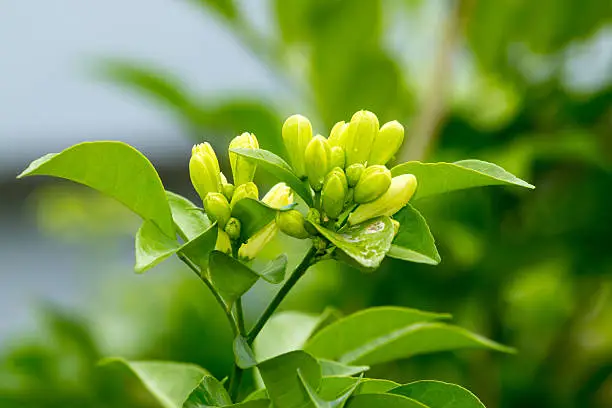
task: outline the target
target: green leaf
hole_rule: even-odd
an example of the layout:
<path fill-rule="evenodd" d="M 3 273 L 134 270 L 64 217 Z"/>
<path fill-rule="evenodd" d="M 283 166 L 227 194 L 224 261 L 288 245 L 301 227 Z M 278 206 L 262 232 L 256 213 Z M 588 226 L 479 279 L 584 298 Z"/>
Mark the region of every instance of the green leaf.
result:
<path fill-rule="evenodd" d="M 309 186 L 298 178 L 293 172 L 291 168 L 283 159 L 271 152 L 261 149 L 257 149 L 235 148 L 230 151 L 245 157 L 257 163 L 259 167 L 263 169 L 285 183 L 290 187 L 305 201 L 308 206 L 313 206 L 313 200 L 312 193 Z"/>
<path fill-rule="evenodd" d="M 197 3 L 199 3 L 207 9 L 217 13 L 224 18 L 230 21 L 234 21 L 238 16 L 238 11 L 235 4 L 233 0 L 191 0 Z"/>
<path fill-rule="evenodd" d="M 466 389 L 458 385 L 439 381 L 423 380 L 400 386 L 389 391 L 389 393 L 401 395 L 411 398 L 420 402 L 431 408 L 485 408 L 485 406 L 476 396 Z"/>
<path fill-rule="evenodd" d="M 441 259 L 436 247 L 434 238 L 431 233 L 425 219 L 415 208 L 408 204 L 392 217 L 400 223 L 400 228 L 392 243 L 391 248 L 387 255 L 391 257 L 413 262 L 435 265 L 439 263 Z"/>
<path fill-rule="evenodd" d="M 104 359 L 101 364 L 121 363 L 137 376 L 145 387 L 160 403 L 165 408 L 181 408 L 193 390 L 197 387 L 204 376 L 210 375 L 207 371 L 195 365 L 182 363 L 146 361 L 128 361 L 118 358 Z"/>
<path fill-rule="evenodd" d="M 225 408 L 272 408 L 271 401 L 267 399 L 259 399 L 255 400 L 249 401 L 244 401 L 240 403 L 235 404 L 226 406 Z"/>
<path fill-rule="evenodd" d="M 245 198 L 236 202 L 232 210 L 232 216 L 240 220 L 241 226 L 241 234 L 240 241 L 245 242 L 252 236 L 271 222 L 274 221 L 278 210 L 271 207 L 260 201 L 249 198 Z"/>
<path fill-rule="evenodd" d="M 351 376 L 362 373 L 369 370 L 370 366 L 354 366 L 348 365 L 333 361 L 324 359 L 319 359 L 318 361 L 321 367 L 321 371 L 323 376 Z"/>
<path fill-rule="evenodd" d="M 245 369 L 251 368 L 257 365 L 257 361 L 254 352 L 248 344 L 246 339 L 242 336 L 238 335 L 235 339 L 233 343 L 233 348 L 235 360 L 236 365 L 240 368 Z"/>
<path fill-rule="evenodd" d="M 371 379 L 365 378 L 360 380 L 354 377 L 347 377 L 331 376 L 322 378 L 319 394 L 322 398 L 330 400 L 341 394 L 345 390 L 357 383 L 359 384 L 353 393 L 353 395 L 366 394 L 372 394 L 385 393 L 390 390 L 399 387 L 398 383 L 389 380 L 377 379 Z"/>
<path fill-rule="evenodd" d="M 193 239 L 209 228 L 212 224 L 202 209 L 197 206 L 187 199 L 177 194 L 167 191 L 166 192 L 167 198 L 169 203 L 174 223 L 181 235 L 182 236 L 189 240 Z"/>
<path fill-rule="evenodd" d="M 329 401 L 324 399 L 318 395 L 316 390 L 305 380 L 300 371 L 298 371 L 300 381 L 310 400 L 310 405 L 316 408 L 341 408 L 349 397 L 353 394 L 361 379 L 361 378 L 356 379 L 357 381 L 351 386 L 347 389 L 342 391 L 342 393 L 334 397 Z"/>
<path fill-rule="evenodd" d="M 257 274 L 261 276 L 265 280 L 271 283 L 276 284 L 283 282 L 285 276 L 288 259 L 286 254 L 282 254 L 275 258 L 274 260 L 270 261 L 263 266 L 263 268 L 256 270 Z"/>
<path fill-rule="evenodd" d="M 239 261 L 222 252 L 214 250 L 210 253 L 208 269 L 213 285 L 229 307 L 240 297 L 252 287 L 259 277 L 254 271 Z"/>
<path fill-rule="evenodd" d="M 230 405 L 232 404 L 231 398 L 221 383 L 215 378 L 211 376 L 204 376 L 196 388 L 192 391 L 182 407 L 185 408 L 195 408 L 218 407 Z"/>
<path fill-rule="evenodd" d="M 338 233 L 327 229 L 319 225 L 312 224 L 320 233 L 343 252 L 360 265 L 369 269 L 373 269 L 378 267 L 391 247 L 391 243 L 394 235 L 394 227 L 389 217 L 378 217 L 356 225 L 347 228 Z"/>
<path fill-rule="evenodd" d="M 345 407 L 348 408 L 430 408 L 425 405 L 417 401 L 400 395 L 388 394 L 360 394 L 349 399 Z"/>
<path fill-rule="evenodd" d="M 513 352 L 509 348 L 455 326 L 431 321 L 445 318 L 449 315 L 422 312 L 411 309 L 388 307 L 382 307 L 364 310 L 339 320 L 317 333 L 306 345 L 304 350 L 316 357 L 338 361 L 345 364 L 364 364 L 371 365 L 404 358 L 419 354 L 468 348 L 486 348 L 504 352 Z"/>
<path fill-rule="evenodd" d="M 321 379 L 321 371 L 316 359 L 302 351 L 293 351 L 263 362 L 258 365 L 258 367 L 269 396 L 276 408 L 298 408 L 311 407 L 310 398 L 303 386 L 298 374 L 298 370 L 305 382 L 315 389 L 319 386 Z"/>
<path fill-rule="evenodd" d="M 144 219 L 155 223 L 163 233 L 171 237 L 176 237 L 170 209 L 162 183 L 155 169 L 148 159 L 134 148 L 122 142 L 109 141 L 85 142 L 70 147 L 59 153 L 48 154 L 34 161 L 20 174 L 18 178 L 34 175 L 45 175 L 63 178 L 91 187 L 119 201 Z"/>
<path fill-rule="evenodd" d="M 534 186 L 516 177 L 495 164 L 477 160 L 465 160 L 452 163 L 424 163 L 416 161 L 407 162 L 394 167 L 391 171 L 393 176 L 404 174 L 412 174 L 416 176 L 418 184 L 414 199 L 418 199 L 437 194 L 469 188 L 493 185 L 514 185 L 532 189 Z"/>

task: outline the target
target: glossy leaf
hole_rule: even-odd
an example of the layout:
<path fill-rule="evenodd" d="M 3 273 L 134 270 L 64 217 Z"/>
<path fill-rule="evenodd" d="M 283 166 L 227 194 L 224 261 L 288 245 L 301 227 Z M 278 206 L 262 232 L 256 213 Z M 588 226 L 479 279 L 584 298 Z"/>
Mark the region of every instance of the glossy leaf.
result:
<path fill-rule="evenodd" d="M 341 394 L 345 390 L 358 383 L 357 387 L 354 391 L 352 395 L 380 393 L 385 393 L 390 390 L 399 387 L 398 383 L 389 380 L 364 378 L 360 380 L 360 379 L 354 377 L 336 376 L 331 376 L 329 377 L 323 377 L 321 383 L 318 393 L 322 398 L 330 400 Z"/>
<path fill-rule="evenodd" d="M 321 371 L 316 359 L 302 351 L 293 351 L 263 362 L 258 365 L 259 370 L 267 390 L 267 392 L 275 407 L 280 408 L 298 408 L 311 407 L 310 398 L 303 386 L 298 374 L 298 370 L 305 382 L 315 389 L 318 388 L 321 378 Z"/>
<path fill-rule="evenodd" d="M 175 237 L 175 232 L 170 209 L 162 183 L 155 169 L 148 159 L 138 151 L 125 143 L 113 141 L 102 141 L 98 142 L 84 142 L 70 147 L 59 153 L 48 154 L 34 161 L 20 174 L 18 178 L 34 175 L 45 175 L 63 178 L 91 187 L 121 202 L 145 220 L 155 223 L 163 233 L 171 237 Z"/>
<path fill-rule="evenodd" d="M 316 408 L 339 408 L 343 407 L 346 401 L 353 393 L 360 382 L 361 378 L 357 379 L 355 383 L 348 388 L 344 390 L 338 395 L 329 400 L 322 398 L 312 386 L 305 380 L 300 371 L 298 372 L 299 378 L 303 388 L 306 392 L 310 400 L 309 406 Z"/>
<path fill-rule="evenodd" d="M 187 199 L 177 194 L 167 191 L 166 192 L 167 198 L 169 203 L 174 223 L 180 234 L 182 236 L 188 240 L 193 239 L 209 228 L 212 223 L 201 208 L 199 208 L 193 203 Z"/>
<path fill-rule="evenodd" d="M 369 370 L 370 366 L 353 366 L 344 364 L 330 360 L 324 359 L 318 359 L 321 368 L 322 376 L 351 376 L 359 374 Z"/>
<path fill-rule="evenodd" d="M 102 360 L 102 364 L 118 363 L 122 364 L 138 377 L 147 390 L 157 399 L 164 408 L 181 408 L 191 393 L 200 383 L 204 376 L 210 375 L 207 371 L 195 365 L 183 363 L 147 361 L 128 361 L 121 359 L 113 358 L 113 359 Z"/>
<path fill-rule="evenodd" d="M 246 369 L 251 368 L 257 365 L 256 357 L 252 349 L 248 344 L 246 339 L 242 336 L 238 335 L 235 339 L 233 343 L 233 349 L 235 360 L 236 365 L 242 369 Z"/>
<path fill-rule="evenodd" d="M 394 235 L 394 229 L 390 217 L 380 217 L 349 227 L 339 232 L 335 232 L 327 229 L 319 225 L 312 224 L 320 233 L 345 254 L 360 265 L 369 269 L 373 269 L 378 267 L 391 247 L 391 243 Z"/>
<path fill-rule="evenodd" d="M 313 199 L 310 187 L 296 176 L 291 168 L 283 159 L 271 152 L 261 149 L 253 149 L 237 148 L 230 151 L 250 159 L 257 163 L 259 167 L 263 169 L 285 183 L 295 191 L 306 203 L 309 207 L 313 205 Z"/>
<path fill-rule="evenodd" d="M 411 398 L 418 401 L 431 408 L 485 408 L 484 404 L 472 393 L 466 389 L 458 385 L 439 381 L 424 380 L 415 382 L 400 386 L 389 391 L 389 393 L 401 395 Z"/>
<path fill-rule="evenodd" d="M 272 260 L 267 263 L 261 268 L 256 271 L 263 279 L 271 283 L 276 284 L 280 283 L 284 280 L 288 259 L 286 254 L 281 254 L 276 258 Z"/>
<path fill-rule="evenodd" d="M 400 395 L 390 394 L 361 394 L 350 398 L 345 406 L 347 408 L 430 408 L 425 405 L 415 400 Z"/>
<path fill-rule="evenodd" d="M 222 252 L 214 250 L 210 253 L 208 269 L 212 283 L 229 307 L 241 296 L 252 287 L 259 277 L 254 271 L 239 261 Z"/>
<path fill-rule="evenodd" d="M 495 164 L 477 160 L 464 160 L 452 163 L 424 163 L 416 161 L 407 162 L 394 167 L 391 171 L 393 176 L 404 174 L 415 174 L 419 185 L 412 200 L 463 189 L 493 185 L 513 185 L 533 189 L 534 186 L 516 177 Z"/>
<path fill-rule="evenodd" d="M 412 262 L 435 265 L 439 263 L 441 259 L 436 247 L 434 238 L 431 233 L 425 219 L 415 208 L 408 204 L 392 217 L 400 223 L 399 230 L 392 243 L 388 256 Z"/>
<path fill-rule="evenodd" d="M 221 383 L 215 378 L 211 376 L 204 376 L 196 388 L 192 391 L 187 399 L 183 404 L 183 408 L 195 408 L 218 407 L 230 405 L 232 404 L 231 398 Z"/>

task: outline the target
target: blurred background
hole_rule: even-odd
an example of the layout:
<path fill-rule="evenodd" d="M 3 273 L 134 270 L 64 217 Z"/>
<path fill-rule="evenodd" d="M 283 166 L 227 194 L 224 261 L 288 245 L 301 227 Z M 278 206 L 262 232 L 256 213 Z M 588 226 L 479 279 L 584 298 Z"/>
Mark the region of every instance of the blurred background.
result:
<path fill-rule="evenodd" d="M 405 382 L 416 379 L 438 379 L 460 383 L 475 392 L 488 407 L 612 407 L 612 27 L 612 3 L 608 0 L 309 0 L 106 0 L 0 1 L 0 339 L 0 407 L 156 407 L 134 380 L 96 364 L 102 356 L 187 361 L 203 365 L 221 379 L 231 366 L 230 332 L 205 287 L 177 262 L 170 262 L 142 276 L 133 274 L 133 236 L 140 222 L 112 200 L 71 183 L 41 177 L 16 181 L 15 176 L 33 159 L 84 140 L 110 139 L 128 142 L 150 157 L 168 189 L 197 199 L 189 183 L 187 164 L 193 142 L 212 141 L 226 169 L 225 143 L 240 132 L 254 131 L 263 147 L 283 155 L 279 132 L 284 118 L 296 112 L 309 116 L 317 132 L 327 135 L 332 125 L 362 108 L 376 112 L 382 123 L 396 118 L 407 127 L 407 140 L 397 160 L 453 161 L 471 157 L 494 162 L 537 186 L 535 191 L 493 187 L 433 197 L 417 205 L 429 221 L 443 260 L 437 267 L 386 260 L 378 273 L 367 276 L 340 264 L 324 263 L 310 272 L 282 307 L 317 314 L 330 305 L 346 313 L 373 305 L 398 305 L 454 314 L 455 322 L 520 350 L 513 356 L 468 351 L 425 356 L 374 368 L 370 375 Z M 261 284 L 247 295 L 248 320 L 253 321 L 275 288 Z M 304 250 L 295 241 L 291 250 L 297 256 Z M 265 251 L 271 255 L 280 248 L 274 243 Z"/>

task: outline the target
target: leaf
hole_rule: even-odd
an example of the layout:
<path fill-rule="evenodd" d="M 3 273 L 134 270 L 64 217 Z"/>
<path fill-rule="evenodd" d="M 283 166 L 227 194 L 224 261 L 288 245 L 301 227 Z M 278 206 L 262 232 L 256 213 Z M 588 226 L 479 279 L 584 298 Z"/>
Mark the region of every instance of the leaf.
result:
<path fill-rule="evenodd" d="M 267 399 L 259 399 L 255 400 L 249 401 L 244 401 L 240 403 L 235 404 L 226 406 L 225 408 L 272 408 L 271 401 Z"/>
<path fill-rule="evenodd" d="M 188 240 L 193 239 L 209 228 L 212 223 L 208 218 L 202 209 L 197 206 L 187 199 L 177 194 L 167 191 L 166 192 L 167 198 L 169 203 L 174 223 L 181 235 Z"/>
<path fill-rule="evenodd" d="M 113 141 L 101 141 L 99 142 L 86 142 L 74 145 L 59 153 L 48 154 L 34 161 L 20 174 L 18 178 L 34 175 L 45 175 L 63 178 L 91 187 L 119 201 L 144 219 L 155 223 L 163 233 L 171 237 L 176 237 L 170 210 L 162 183 L 155 169 L 148 159 L 138 151 L 125 143 Z"/>
<path fill-rule="evenodd" d="M 316 360 L 308 354 L 302 351 L 293 351 L 260 363 L 258 367 L 269 396 L 275 408 L 302 408 L 310 406 L 310 399 L 307 393 L 304 389 L 301 381 L 298 375 L 298 370 L 304 381 L 312 387 L 317 389 L 321 380 L 321 373 L 320 368 Z"/>
<path fill-rule="evenodd" d="M 216 378 L 207 375 L 203 377 L 199 384 L 197 386 L 190 394 L 182 406 L 184 408 L 195 408 L 218 407 L 230 405 L 232 404 L 231 398 L 224 387 Z"/>
<path fill-rule="evenodd" d="M 418 186 L 413 199 L 418 199 L 437 194 L 469 188 L 493 185 L 513 185 L 533 189 L 534 186 L 516 177 L 495 164 L 477 160 L 465 160 L 452 163 L 424 163 L 416 161 L 407 162 L 394 167 L 391 171 L 393 176 L 404 174 L 413 174 L 417 177 Z"/>
<path fill-rule="evenodd" d="M 319 225 L 312 224 L 320 233 L 343 252 L 360 265 L 369 269 L 373 269 L 378 267 L 391 247 L 391 243 L 394 235 L 394 227 L 389 217 L 378 217 L 350 227 L 339 232 L 335 232 L 327 229 Z"/>
<path fill-rule="evenodd" d="M 210 375 L 207 371 L 195 365 L 183 363 L 147 361 L 129 361 L 118 358 L 104 359 L 100 364 L 105 364 L 118 363 L 122 364 L 137 376 L 145 387 L 160 403 L 165 408 L 181 408 L 184 402 L 198 385 L 204 376 Z"/>
<path fill-rule="evenodd" d="M 388 394 L 360 394 L 349 399 L 345 407 L 348 408 L 430 408 L 425 405 L 417 401 L 400 395 Z"/>
<path fill-rule="evenodd" d="M 227 304 L 228 308 L 240 297 L 252 287 L 259 277 L 254 271 L 239 261 L 222 252 L 214 250 L 210 253 L 208 269 L 213 285 Z"/>
<path fill-rule="evenodd" d="M 322 378 L 319 394 L 323 399 L 332 399 L 341 394 L 345 390 L 359 382 L 358 386 L 353 393 L 353 395 L 379 393 L 384 393 L 399 386 L 399 384 L 389 380 L 364 378 L 360 380 L 354 377 L 346 377 L 332 376 Z"/>
<path fill-rule="evenodd" d="M 441 259 L 437 250 L 434 239 L 431 233 L 424 217 L 413 207 L 409 203 L 392 217 L 401 224 L 398 232 L 394 239 L 390 249 L 387 255 L 391 257 L 413 262 L 435 265 L 439 263 Z"/>
<path fill-rule="evenodd" d="M 257 365 L 256 357 L 252 349 L 248 344 L 246 339 L 242 336 L 238 335 L 235 339 L 233 343 L 233 348 L 235 360 L 236 365 L 240 368 L 245 369 L 251 368 Z"/>
<path fill-rule="evenodd" d="M 313 206 L 313 200 L 312 193 L 309 186 L 298 178 L 293 172 L 291 168 L 283 159 L 271 152 L 261 149 L 234 148 L 229 150 L 239 155 L 247 158 L 257 163 L 259 167 L 263 169 L 285 183 L 295 191 L 306 203 L 309 207 Z"/>
<path fill-rule="evenodd" d="M 241 226 L 241 241 L 245 242 L 252 236 L 271 222 L 274 221 L 278 210 L 271 207 L 260 201 L 249 198 L 245 198 L 236 202 L 232 210 L 232 216 L 240 220 Z"/>
<path fill-rule="evenodd" d="M 197 3 L 199 3 L 207 9 L 217 13 L 224 18 L 230 21 L 234 21 L 238 16 L 238 11 L 235 4 L 233 0 L 191 0 Z"/>
<path fill-rule="evenodd" d="M 382 307 L 367 309 L 339 320 L 317 333 L 306 345 L 304 350 L 316 357 L 338 361 L 345 364 L 359 364 L 372 365 L 408 357 L 419 354 L 468 348 L 486 348 L 504 352 L 513 352 L 509 348 L 455 326 L 431 321 L 449 317 L 447 315 L 421 312 L 413 309 Z"/>
<path fill-rule="evenodd" d="M 321 371 L 323 376 L 351 376 L 362 373 L 369 370 L 370 366 L 355 366 L 347 365 L 333 361 L 324 359 L 319 359 L 318 361 L 321 367 Z"/>
<path fill-rule="evenodd" d="M 389 393 L 401 395 L 414 399 L 426 405 L 431 408 L 485 408 L 485 405 L 472 393 L 466 389 L 458 385 L 439 381 L 423 380 L 400 386 L 389 391 Z"/>
<path fill-rule="evenodd" d="M 282 254 L 273 260 L 265 264 L 264 267 L 256 271 L 263 279 L 271 283 L 276 284 L 283 282 L 285 276 L 288 259 L 286 254 Z"/>
<path fill-rule="evenodd" d="M 342 407 L 348 398 L 352 395 L 356 388 L 359 384 L 361 378 L 356 379 L 355 383 L 347 389 L 342 391 L 342 393 L 334 397 L 329 401 L 322 398 L 318 395 L 316 390 L 305 380 L 300 371 L 298 371 L 300 381 L 309 398 L 311 403 L 310 405 L 316 408 L 338 408 Z"/>

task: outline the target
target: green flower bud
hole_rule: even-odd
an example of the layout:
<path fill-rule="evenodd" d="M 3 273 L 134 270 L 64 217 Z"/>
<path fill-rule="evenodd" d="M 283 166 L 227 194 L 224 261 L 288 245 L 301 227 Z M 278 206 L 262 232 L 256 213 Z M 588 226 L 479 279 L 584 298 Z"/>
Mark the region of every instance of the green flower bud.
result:
<path fill-rule="evenodd" d="M 348 184 L 351 188 L 352 187 L 356 186 L 362 174 L 365 169 L 364 165 L 360 163 L 356 163 L 351 165 L 346 168 L 346 173 Z"/>
<path fill-rule="evenodd" d="M 238 186 L 253 181 L 254 176 L 256 169 L 256 164 L 241 156 L 230 151 L 229 156 L 234 182 L 235 185 Z M 258 149 L 259 147 L 258 141 L 254 134 L 245 132 L 231 140 L 229 145 L 229 149 L 240 148 Z"/>
<path fill-rule="evenodd" d="M 342 169 L 343 169 L 345 165 L 345 153 L 343 148 L 338 146 L 332 146 L 331 149 L 331 168 L 338 167 Z"/>
<path fill-rule="evenodd" d="M 263 202 L 271 207 L 278 209 L 284 207 L 293 203 L 294 199 L 292 189 L 282 182 L 275 185 L 266 193 L 262 199 L 262 203 Z"/>
<path fill-rule="evenodd" d="M 347 179 L 341 168 L 335 168 L 326 176 L 321 195 L 322 207 L 327 216 L 332 219 L 336 219 L 343 210 L 348 189 Z"/>
<path fill-rule="evenodd" d="M 190 177 L 194 187 L 202 199 L 210 192 L 221 192 L 221 186 L 220 171 L 217 158 L 213 149 L 209 143 L 205 142 L 200 144 L 194 145 L 192 149 L 192 155 L 189 163 Z"/>
<path fill-rule="evenodd" d="M 310 121 L 305 117 L 301 115 L 293 115 L 288 118 L 283 125 L 282 130 L 282 136 L 285 147 L 289 156 L 290 161 L 294 171 L 298 177 L 303 178 L 306 174 L 304 155 L 306 147 L 312 138 L 313 136 L 312 127 Z"/>
<path fill-rule="evenodd" d="M 238 253 L 239 259 L 250 260 L 255 258 L 259 253 L 274 237 L 278 231 L 278 227 L 275 221 L 272 221 L 247 240 L 247 242 L 240 246 Z"/>
<path fill-rule="evenodd" d="M 259 199 L 259 194 L 257 186 L 252 182 L 247 182 L 247 183 L 237 186 L 234 191 L 230 204 L 232 209 L 236 203 L 241 200 L 245 198 L 251 198 L 257 200 Z"/>
<path fill-rule="evenodd" d="M 354 188 L 349 188 L 345 199 L 345 206 L 347 206 L 347 207 L 353 204 L 354 204 Z"/>
<path fill-rule="evenodd" d="M 331 146 L 340 147 L 344 149 L 345 148 L 346 138 L 348 134 L 347 129 L 348 131 L 348 125 L 343 121 L 341 121 L 336 123 L 332 129 L 328 140 Z"/>
<path fill-rule="evenodd" d="M 224 228 L 231 216 L 231 209 L 227 199 L 222 193 L 211 192 L 206 195 L 203 201 L 204 207 L 206 212 L 208 216 L 211 220 L 216 221 L 220 228 Z"/>
<path fill-rule="evenodd" d="M 307 213 L 306 220 L 310 222 L 305 224 L 305 227 L 307 231 L 308 231 L 310 235 L 316 235 L 318 234 L 318 230 L 310 225 L 310 223 L 319 225 L 321 222 L 321 215 L 319 211 L 315 208 L 310 208 Z"/>
<path fill-rule="evenodd" d="M 320 135 L 318 135 L 312 139 L 306 148 L 305 153 L 306 174 L 307 174 L 310 185 L 315 191 L 319 191 L 323 184 L 326 175 L 330 169 L 331 161 L 331 149 L 327 140 L 327 139 Z"/>
<path fill-rule="evenodd" d="M 224 174 L 220 171 L 220 175 L 222 187 L 222 192 L 228 200 L 231 200 L 234 190 L 234 185 L 230 183 L 228 183 L 227 179 Z"/>
<path fill-rule="evenodd" d="M 393 121 L 385 124 L 381 127 L 373 142 L 368 161 L 368 165 L 377 165 L 375 164 L 385 165 L 395 154 L 403 143 L 404 137 L 404 128 L 398 121 Z"/>
<path fill-rule="evenodd" d="M 415 176 L 411 174 L 404 174 L 392 178 L 390 186 L 382 196 L 375 200 L 366 204 L 362 204 L 349 216 L 348 221 L 349 225 L 354 225 L 379 216 L 390 216 L 394 214 L 406 205 L 416 190 L 417 186 L 417 180 Z"/>
<path fill-rule="evenodd" d="M 363 172 L 354 190 L 354 201 L 357 203 L 366 203 L 374 200 L 381 196 L 389 188 L 392 178 L 391 173 L 384 165 L 374 165 L 366 168 Z"/>
<path fill-rule="evenodd" d="M 369 157 L 373 141 L 379 130 L 379 123 L 376 115 L 368 111 L 363 110 L 355 113 L 352 118 L 349 124 L 346 139 L 345 154 L 346 152 L 346 164 L 350 165 L 354 163 L 366 163 Z"/>
<path fill-rule="evenodd" d="M 227 222 L 227 223 L 225 227 L 225 231 L 228 235 L 231 240 L 235 240 L 239 239 L 241 231 L 241 224 L 239 220 L 233 217 L 231 217 Z"/>
<path fill-rule="evenodd" d="M 216 250 L 226 253 L 226 254 L 231 255 L 232 253 L 232 246 L 231 241 L 229 236 L 223 229 L 219 228 L 218 229 L 218 233 L 216 242 L 215 247 Z"/>
<path fill-rule="evenodd" d="M 281 211 L 277 213 L 276 219 L 276 223 L 282 232 L 290 236 L 300 239 L 307 239 L 310 235 L 305 228 L 305 221 L 303 215 L 299 211 L 295 210 L 290 210 L 288 211 Z"/>

